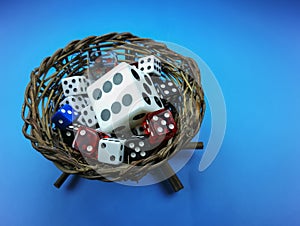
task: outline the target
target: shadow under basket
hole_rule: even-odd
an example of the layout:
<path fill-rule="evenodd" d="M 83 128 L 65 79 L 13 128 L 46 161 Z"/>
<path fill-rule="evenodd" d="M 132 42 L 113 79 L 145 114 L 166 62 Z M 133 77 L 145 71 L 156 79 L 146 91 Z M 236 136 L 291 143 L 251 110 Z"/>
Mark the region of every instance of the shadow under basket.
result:
<path fill-rule="evenodd" d="M 129 180 L 138 181 L 149 172 L 165 164 L 167 160 L 189 144 L 191 140 L 199 131 L 204 114 L 205 109 L 204 94 L 202 89 L 200 72 L 197 65 L 193 59 L 181 55 L 169 49 L 165 44 L 145 38 L 141 38 L 128 33 L 112 33 L 101 36 L 93 36 L 80 40 L 73 41 L 64 48 L 58 50 L 50 57 L 45 58 L 39 67 L 34 69 L 30 76 L 30 81 L 27 87 L 24 95 L 25 99 L 22 109 L 22 116 L 24 123 L 22 130 L 25 137 L 31 141 L 32 146 L 46 158 L 51 161 L 66 175 L 71 174 L 75 174 L 88 179 L 94 179 L 104 181 L 118 181 Z M 166 77 L 172 78 L 178 85 L 181 91 L 183 97 L 178 114 L 175 119 L 178 129 L 176 135 L 169 140 L 164 146 L 160 146 L 153 154 L 146 158 L 129 164 L 123 164 L 115 166 L 98 162 L 94 164 L 87 163 L 80 153 L 64 143 L 62 136 L 59 130 L 55 130 L 51 122 L 51 118 L 59 107 L 59 104 L 63 97 L 62 92 L 61 80 L 67 77 L 83 75 L 88 68 L 88 57 L 94 52 L 99 52 L 101 51 L 114 51 L 117 57 L 120 62 L 125 62 L 130 64 L 145 56 L 152 55 L 156 56 L 161 62 L 162 66 L 162 71 Z"/>

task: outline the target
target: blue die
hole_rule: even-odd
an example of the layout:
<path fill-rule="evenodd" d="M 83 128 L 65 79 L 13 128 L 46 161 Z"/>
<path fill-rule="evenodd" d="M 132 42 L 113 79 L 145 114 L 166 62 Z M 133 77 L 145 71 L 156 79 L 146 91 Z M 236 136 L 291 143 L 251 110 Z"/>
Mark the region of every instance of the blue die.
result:
<path fill-rule="evenodd" d="M 52 121 L 59 129 L 63 129 L 63 130 L 67 128 L 67 126 L 71 125 L 79 116 L 79 113 L 73 109 L 70 105 L 66 104 L 65 103 L 52 117 Z"/>

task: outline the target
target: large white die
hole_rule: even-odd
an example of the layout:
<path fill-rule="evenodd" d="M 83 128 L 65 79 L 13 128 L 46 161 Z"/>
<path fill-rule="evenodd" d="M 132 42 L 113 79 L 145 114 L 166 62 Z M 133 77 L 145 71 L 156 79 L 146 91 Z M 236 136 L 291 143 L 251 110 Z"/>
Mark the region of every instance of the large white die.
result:
<path fill-rule="evenodd" d="M 103 132 L 110 133 L 114 130 L 129 129 L 141 123 L 147 113 L 156 111 L 162 108 L 163 106 L 151 79 L 149 75 L 144 73 L 135 67 L 125 63 L 121 63 L 87 88 L 87 92 L 92 104 L 100 127 Z"/>
<path fill-rule="evenodd" d="M 161 74 L 161 61 L 159 59 L 152 55 L 138 59 L 138 68 L 142 71 L 149 74 L 153 73 L 154 74 L 158 76 L 162 75 Z"/>
<path fill-rule="evenodd" d="M 81 96 L 68 96 L 61 102 L 59 103 L 60 107 L 66 104 L 68 104 L 74 109 L 77 111 L 80 111 L 87 106 L 85 101 L 83 97 Z"/>
<path fill-rule="evenodd" d="M 69 96 L 82 94 L 86 94 L 87 87 L 90 85 L 90 81 L 83 76 L 72 76 L 74 77 L 69 77 L 62 79 L 62 85 L 63 91 L 65 96 Z"/>
<path fill-rule="evenodd" d="M 100 140 L 98 148 L 98 161 L 103 163 L 114 164 L 112 165 L 117 165 L 122 163 L 124 158 L 124 146 L 125 140 L 113 138 L 104 138 Z"/>

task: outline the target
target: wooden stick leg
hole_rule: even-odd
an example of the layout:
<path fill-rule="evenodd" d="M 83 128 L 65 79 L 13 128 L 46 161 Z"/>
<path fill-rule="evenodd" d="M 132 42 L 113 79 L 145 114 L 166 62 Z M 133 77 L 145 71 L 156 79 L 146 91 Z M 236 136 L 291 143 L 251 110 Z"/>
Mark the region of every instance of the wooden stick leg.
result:
<path fill-rule="evenodd" d="M 65 173 L 63 172 L 60 176 L 56 181 L 54 184 L 54 185 L 56 188 L 60 188 L 61 186 L 66 180 L 69 176 L 71 174 Z"/>
<path fill-rule="evenodd" d="M 183 149 L 203 149 L 204 145 L 203 142 L 191 142 L 187 144 L 187 145 L 182 148 Z"/>
<path fill-rule="evenodd" d="M 176 174 L 174 175 L 168 179 L 168 181 L 171 185 L 174 191 L 174 192 L 178 192 L 180 190 L 184 188 L 184 187 L 177 175 Z"/>
<path fill-rule="evenodd" d="M 178 192 L 180 190 L 184 188 L 184 187 L 180 180 L 171 167 L 168 163 L 167 163 L 163 165 L 161 169 L 164 174 L 168 176 L 172 175 L 171 177 L 167 179 L 171 186 L 174 191 L 174 192 Z"/>

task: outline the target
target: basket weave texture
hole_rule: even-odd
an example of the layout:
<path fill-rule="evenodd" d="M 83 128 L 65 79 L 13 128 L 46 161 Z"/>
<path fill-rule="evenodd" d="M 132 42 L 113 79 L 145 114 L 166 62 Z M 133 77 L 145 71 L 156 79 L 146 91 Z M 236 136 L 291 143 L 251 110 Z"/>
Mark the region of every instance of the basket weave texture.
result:
<path fill-rule="evenodd" d="M 204 93 L 201 84 L 200 72 L 197 65 L 193 59 L 181 55 L 167 48 L 165 44 L 145 38 L 141 38 L 128 33 L 112 33 L 101 36 L 91 36 L 81 40 L 75 40 L 68 44 L 65 48 L 59 49 L 50 57 L 45 58 L 40 65 L 31 72 L 30 81 L 25 91 L 24 99 L 24 103 L 22 107 L 22 116 L 24 123 L 22 130 L 24 136 L 30 140 L 33 147 L 46 158 L 51 161 L 63 172 L 72 174 L 76 174 L 89 179 L 96 179 L 104 181 L 135 180 L 139 180 L 151 170 L 159 166 L 175 154 L 195 136 L 199 130 L 201 125 L 205 110 Z M 167 145 L 162 147 L 149 157 L 132 164 L 122 164 L 118 166 L 113 166 L 106 164 L 97 163 L 93 164 L 86 162 L 79 152 L 66 145 L 63 141 L 62 136 L 59 130 L 54 130 L 51 121 L 52 115 L 56 112 L 63 97 L 61 83 L 62 78 L 78 75 L 83 75 L 88 67 L 88 63 L 87 56 L 91 53 L 97 51 L 111 51 L 115 51 L 120 62 L 134 63 L 138 58 L 150 55 L 154 55 L 161 60 L 163 73 L 176 81 L 180 88 L 183 96 L 180 114 L 175 118 L 178 127 L 178 131 L 176 135 L 168 141 Z M 101 174 L 98 173 L 101 168 Z"/>

